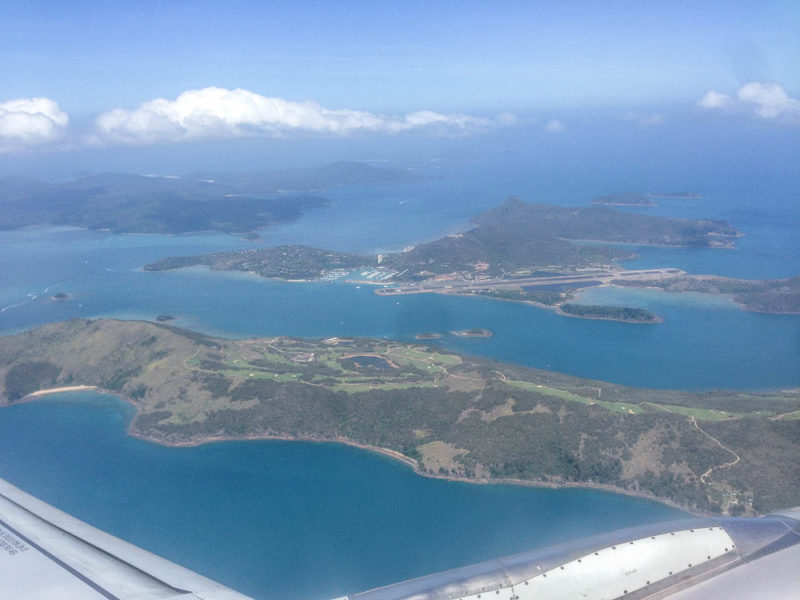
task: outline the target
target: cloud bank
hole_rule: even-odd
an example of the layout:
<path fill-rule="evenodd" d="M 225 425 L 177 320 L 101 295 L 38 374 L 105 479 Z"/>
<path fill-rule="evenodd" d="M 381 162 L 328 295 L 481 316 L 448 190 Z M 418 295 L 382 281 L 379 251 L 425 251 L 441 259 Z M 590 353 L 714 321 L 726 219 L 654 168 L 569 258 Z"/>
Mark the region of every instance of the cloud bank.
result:
<path fill-rule="evenodd" d="M 730 113 L 745 114 L 765 119 L 778 119 L 800 125 L 800 101 L 790 97 L 783 87 L 774 83 L 752 82 L 741 86 L 734 97 L 714 91 L 707 92 L 696 104 L 702 108 L 720 110 Z"/>
<path fill-rule="evenodd" d="M 57 141 L 64 135 L 69 120 L 67 114 L 60 109 L 57 103 L 47 98 L 39 97 L 29 98 L 13 99 L 0 104 L 0 152 L 6 152 L 31 147 L 39 146 Z"/>
<path fill-rule="evenodd" d="M 174 100 L 160 98 L 149 101 L 132 110 L 116 109 L 100 114 L 95 121 L 95 132 L 91 141 L 102 143 L 144 144 L 213 138 L 256 137 L 281 137 L 291 134 L 339 135 L 365 133 L 383 133 L 394 134 L 412 130 L 430 130 L 438 132 L 465 133 L 505 124 L 508 117 L 494 119 L 480 118 L 462 114 L 443 114 L 430 111 L 419 111 L 400 116 L 386 116 L 364 111 L 344 109 L 328 109 L 314 102 L 296 102 L 273 97 L 268 97 L 243 89 L 230 90 L 216 87 L 185 91 Z"/>

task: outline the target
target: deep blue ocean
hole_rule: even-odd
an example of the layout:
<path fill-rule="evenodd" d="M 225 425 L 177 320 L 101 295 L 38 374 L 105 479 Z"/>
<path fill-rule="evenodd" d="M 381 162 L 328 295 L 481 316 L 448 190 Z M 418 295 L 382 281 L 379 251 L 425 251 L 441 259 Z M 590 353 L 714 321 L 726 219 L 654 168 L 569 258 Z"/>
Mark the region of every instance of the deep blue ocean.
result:
<path fill-rule="evenodd" d="M 628 267 L 667 266 L 698 273 L 754 278 L 800 276 L 800 177 L 795 166 L 766 174 L 696 168 L 684 161 L 682 171 L 651 165 L 625 171 L 518 161 L 505 156 L 495 161 L 430 163 L 419 181 L 325 190 L 318 193 L 332 202 L 292 223 L 268 229 L 257 244 L 227 235 L 206 233 L 178 236 L 126 235 L 49 226 L 0 233 L 0 333 L 11 333 L 71 317 L 108 317 L 151 320 L 164 313 L 178 317 L 174 324 L 223 336 L 244 337 L 281 334 L 316 337 L 339 335 L 380 336 L 411 341 L 416 333 L 483 327 L 495 332 L 489 339 L 442 338 L 436 342 L 460 352 L 635 386 L 698 389 L 770 389 L 800 386 L 800 315 L 760 315 L 740 310 L 725 298 L 668 294 L 651 290 L 591 290 L 584 299 L 649 307 L 665 319 L 660 325 L 639 325 L 565 318 L 545 309 L 484 299 L 423 295 L 379 298 L 367 285 L 271 282 L 248 275 L 194 270 L 147 273 L 139 267 L 164 256 L 241 249 L 281 243 L 300 243 L 341 250 L 367 252 L 394 250 L 468 228 L 470 217 L 516 194 L 526 200 L 566 205 L 586 204 L 592 197 L 616 191 L 699 191 L 703 200 L 658 199 L 660 206 L 642 211 L 675 217 L 726 219 L 745 233 L 735 250 L 640 248 Z M 425 479 L 387 458 L 337 445 L 277 442 L 220 443 L 197 448 L 165 448 L 125 437 L 126 409 L 117 401 L 94 394 L 69 395 L 64 402 L 52 399 L 0 410 L 0 476 L 82 519 L 258 598 L 326 598 L 595 532 L 679 516 L 679 512 L 649 501 L 586 490 L 548 490 L 502 486 L 480 486 Z M 71 295 L 64 303 L 48 299 L 59 291 Z"/>

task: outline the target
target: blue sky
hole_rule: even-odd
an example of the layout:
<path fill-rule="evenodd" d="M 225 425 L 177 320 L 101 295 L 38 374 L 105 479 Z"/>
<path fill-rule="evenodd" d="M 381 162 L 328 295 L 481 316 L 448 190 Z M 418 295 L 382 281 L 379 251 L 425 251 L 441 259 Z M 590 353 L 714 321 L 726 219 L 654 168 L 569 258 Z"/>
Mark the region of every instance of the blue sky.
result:
<path fill-rule="evenodd" d="M 274 116 L 266 128 L 263 116 L 235 117 L 235 130 L 216 127 L 201 131 L 185 123 L 186 113 L 202 102 L 207 119 L 240 104 L 275 98 L 294 103 L 313 102 L 327 111 L 361 111 L 355 114 L 304 114 L 296 119 L 335 119 L 335 123 L 310 127 L 313 132 L 387 131 L 395 133 L 423 127 L 481 129 L 532 114 L 546 114 L 551 132 L 564 130 L 563 113 L 578 110 L 637 115 L 641 122 L 662 123 L 664 111 L 693 107 L 711 90 L 720 95 L 707 98 L 705 107 L 764 117 L 763 101 L 782 106 L 776 116 L 794 122 L 800 114 L 800 31 L 799 2 L 502 2 L 235 2 L 51 2 L 0 2 L 0 153 L 3 148 L 3 110 L 7 121 L 5 151 L 68 139 L 72 143 L 158 143 L 190 140 L 205 136 L 276 135 Z M 216 92 L 175 105 L 135 112 L 138 107 L 160 97 L 174 102 L 184 91 L 209 89 L 244 90 L 254 95 L 221 100 Z M 54 122 L 48 131 L 19 119 L 35 113 Z M 753 81 L 779 87 L 752 89 L 749 97 L 737 98 L 737 91 Z M 58 107 L 36 103 L 4 105 L 8 100 L 48 98 Z M 115 109 L 126 110 L 100 127 L 95 119 Z M 298 122 L 279 124 L 281 136 Z M 295 110 L 289 104 L 268 110 Z M 476 120 L 453 119 L 452 115 L 466 115 Z"/>

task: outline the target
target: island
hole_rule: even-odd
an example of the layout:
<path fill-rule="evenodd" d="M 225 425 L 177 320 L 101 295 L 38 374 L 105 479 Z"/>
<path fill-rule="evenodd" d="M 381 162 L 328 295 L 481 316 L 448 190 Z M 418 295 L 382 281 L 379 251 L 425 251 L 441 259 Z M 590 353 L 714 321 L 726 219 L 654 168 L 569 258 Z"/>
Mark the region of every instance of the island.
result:
<path fill-rule="evenodd" d="M 434 332 L 425 332 L 414 335 L 414 338 L 418 340 L 431 340 L 440 339 L 442 336 L 442 334 Z"/>
<path fill-rule="evenodd" d="M 662 322 L 662 319 L 650 311 L 642 308 L 623 306 L 595 305 L 591 305 L 571 303 L 564 303 L 559 306 L 559 311 L 563 314 L 580 318 L 605 320 L 635 323 L 657 323 Z"/>
<path fill-rule="evenodd" d="M 51 296 L 50 299 L 54 301 L 64 301 L 69 299 L 70 298 L 69 294 L 63 292 L 59 292 Z"/>
<path fill-rule="evenodd" d="M 648 196 L 653 197 L 663 198 L 682 199 L 701 199 L 704 197 L 700 194 L 695 192 L 687 191 L 680 191 L 682 192 L 650 193 L 649 192 Z"/>
<path fill-rule="evenodd" d="M 676 277 L 632 280 L 612 279 L 611 284 L 623 287 L 650 287 L 672 292 L 694 292 L 729 296 L 742 307 L 750 311 L 774 314 L 800 314 L 800 277 L 775 280 L 747 280 L 704 275 L 684 275 Z"/>
<path fill-rule="evenodd" d="M 294 280 L 335 279 L 357 271 L 360 275 L 348 281 L 377 286 L 376 293 L 383 295 L 422 293 L 477 294 L 493 298 L 545 305 L 558 309 L 560 314 L 590 318 L 610 318 L 627 322 L 658 322 L 658 318 L 641 312 L 634 318 L 634 308 L 624 314 L 615 309 L 608 309 L 603 317 L 596 309 L 591 316 L 585 309 L 566 311 L 560 308 L 579 289 L 625 280 L 633 286 L 643 280 L 669 279 L 687 274 L 672 268 L 626 271 L 615 264 L 618 260 L 635 257 L 634 253 L 620 245 L 660 245 L 714 248 L 731 248 L 740 233 L 724 221 L 675 219 L 627 213 L 604 207 L 562 207 L 527 203 L 512 197 L 503 204 L 475 217 L 473 229 L 393 253 L 368 256 L 291 245 L 191 256 L 168 257 L 143 266 L 146 271 L 163 271 L 193 266 L 203 266 L 213 269 L 251 272 L 266 277 Z"/>
<path fill-rule="evenodd" d="M 640 194 L 635 192 L 624 192 L 626 193 L 609 194 L 592 199 L 591 203 L 598 205 L 615 206 L 638 207 L 653 207 L 658 205 L 649 195 Z"/>
<path fill-rule="evenodd" d="M 363 163 L 340 162 L 322 167 L 253 173 L 197 173 L 183 177 L 106 174 L 89 176 L 65 183 L 54 183 L 18 177 L 0 179 L 0 229 L 13 229 L 34 225 L 64 225 L 123 233 L 177 234 L 200 231 L 215 231 L 242 235 L 249 240 L 259 240 L 256 230 L 299 218 L 307 210 L 326 205 L 328 201 L 317 196 L 282 193 L 287 190 L 302 191 L 317 190 L 340 185 L 353 185 L 405 180 L 412 176 L 409 172 L 375 167 Z"/>
<path fill-rule="evenodd" d="M 581 485 L 645 495 L 699 511 L 745 514 L 761 513 L 800 503 L 800 444 L 800 394 L 797 390 L 777 392 L 710 391 L 701 393 L 638 389 L 456 354 L 440 348 L 380 339 L 350 338 L 307 339 L 280 337 L 239 340 L 222 339 L 153 322 L 75 319 L 0 338 L 0 403 L 9 404 L 40 398 L 48 391 L 95 388 L 113 392 L 136 406 L 138 413 L 129 425 L 129 434 L 166 445 L 195 445 L 217 440 L 281 438 L 341 442 L 381 451 L 412 466 L 424 475 L 476 482 L 508 482 L 537 485 Z"/>
<path fill-rule="evenodd" d="M 144 266 L 145 271 L 162 271 L 197 266 L 203 266 L 216 270 L 251 272 L 263 277 L 299 281 L 319 279 L 338 271 L 345 273 L 351 270 L 363 269 L 370 265 L 377 265 L 377 258 L 332 251 L 297 245 L 282 245 L 273 247 L 191 256 L 168 257 Z"/>
<path fill-rule="evenodd" d="M 675 219 L 625 212 L 602 206 L 580 207 L 566 207 L 527 203 L 517 198 L 511 198 L 502 204 L 473 218 L 476 227 L 462 234 L 451 235 L 429 243 L 416 246 L 406 251 L 385 256 L 382 265 L 403 273 L 402 279 L 408 281 L 428 279 L 440 275 L 470 276 L 475 279 L 482 277 L 509 277 L 517 275 L 531 276 L 536 270 L 565 272 L 607 267 L 616 261 L 634 257 L 634 252 L 619 245 L 660 245 L 682 247 L 732 248 L 740 232 L 724 221 Z"/>
<path fill-rule="evenodd" d="M 465 330 L 454 330 L 449 333 L 457 337 L 468 338 L 489 338 L 493 336 L 493 332 L 487 329 L 481 328 L 473 328 Z"/>

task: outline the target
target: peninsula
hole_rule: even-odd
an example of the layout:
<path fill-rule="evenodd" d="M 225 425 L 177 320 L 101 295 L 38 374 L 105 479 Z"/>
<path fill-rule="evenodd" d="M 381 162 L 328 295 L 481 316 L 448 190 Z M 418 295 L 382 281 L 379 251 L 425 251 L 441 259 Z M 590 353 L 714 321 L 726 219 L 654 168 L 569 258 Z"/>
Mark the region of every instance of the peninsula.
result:
<path fill-rule="evenodd" d="M 105 229 L 120 233 L 146 233 L 175 234 L 199 231 L 215 231 L 245 235 L 249 239 L 257 239 L 256 230 L 278 223 L 295 220 L 307 210 L 327 204 L 326 200 L 315 196 L 279 193 L 287 190 L 300 191 L 318 190 L 340 185 L 368 184 L 409 179 L 409 172 L 374 167 L 362 163 L 338 162 L 324 167 L 252 173 L 196 173 L 185 177 L 108 174 L 90 176 L 64 183 L 55 183 L 23 178 L 7 178 L 0 180 L 0 229 L 13 229 L 34 225 L 65 225 L 94 229 Z"/>
<path fill-rule="evenodd" d="M 384 451 L 411 464 L 423 474 L 477 482 L 502 481 L 540 485 L 589 485 L 652 496 L 698 510 L 739 514 L 759 513 L 800 503 L 796 482 L 800 477 L 800 394 L 796 391 L 761 393 L 719 391 L 702 393 L 638 389 L 459 355 L 423 344 L 408 344 L 382 339 L 336 338 L 318 340 L 281 337 L 243 340 L 220 339 L 158 323 L 109 320 L 71 320 L 0 338 L 0 404 L 24 401 L 43 391 L 90 386 L 115 392 L 135 405 L 139 412 L 130 424 L 130 434 L 167 445 L 192 445 L 223 439 L 281 438 L 345 442 Z"/>

